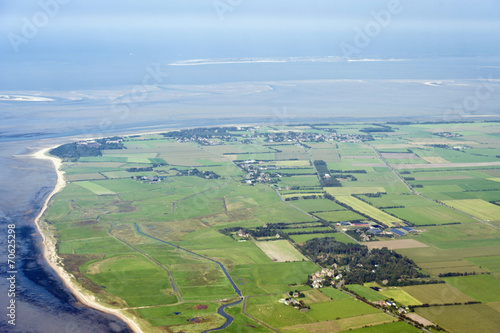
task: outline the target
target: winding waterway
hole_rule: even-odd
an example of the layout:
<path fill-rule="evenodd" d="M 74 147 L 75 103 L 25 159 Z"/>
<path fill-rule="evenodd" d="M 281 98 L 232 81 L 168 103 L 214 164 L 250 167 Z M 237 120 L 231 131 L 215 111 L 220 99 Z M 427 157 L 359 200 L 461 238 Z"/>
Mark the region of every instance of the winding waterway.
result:
<path fill-rule="evenodd" d="M 224 266 L 223 264 L 218 261 L 204 256 L 171 243 L 165 241 L 147 234 L 141 231 L 136 222 L 134 224 L 138 233 L 142 235 L 163 243 L 180 250 L 184 251 L 193 255 L 215 263 L 219 266 L 228 280 L 231 284 L 234 290 L 240 297 L 238 301 L 227 304 L 222 305 L 219 307 L 217 312 L 226 319 L 225 323 L 219 327 L 212 329 L 204 331 L 203 333 L 221 330 L 227 328 L 235 319 L 224 311 L 228 307 L 236 305 L 242 302 L 243 298 L 240 289 L 236 285 Z"/>

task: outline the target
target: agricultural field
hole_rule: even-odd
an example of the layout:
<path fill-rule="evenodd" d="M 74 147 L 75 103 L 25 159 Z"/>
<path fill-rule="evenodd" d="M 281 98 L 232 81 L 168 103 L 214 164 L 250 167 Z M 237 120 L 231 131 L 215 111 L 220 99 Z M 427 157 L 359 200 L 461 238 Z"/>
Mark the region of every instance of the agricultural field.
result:
<path fill-rule="evenodd" d="M 362 297 L 371 302 L 381 301 L 386 299 L 386 297 L 374 290 L 366 286 L 356 284 L 352 284 L 347 286 L 348 290 L 349 290 Z"/>
<path fill-rule="evenodd" d="M 420 301 L 421 303 L 432 304 L 461 303 L 465 303 L 475 300 L 469 296 L 468 296 L 457 289 L 451 285 L 446 283 L 434 284 L 404 287 L 403 290 Z"/>
<path fill-rule="evenodd" d="M 484 304 L 474 304 L 470 305 L 443 306 L 437 307 L 420 308 L 414 309 L 416 313 L 426 318 L 451 332 L 466 333 L 473 331 L 495 333 L 493 332 L 498 332 L 498 327 L 500 327 L 500 314 L 496 311 Z"/>
<path fill-rule="evenodd" d="M 259 248 L 272 260 L 277 262 L 294 261 L 300 261 L 306 258 L 297 250 L 286 240 L 278 240 L 280 241 L 258 242 L 256 243 Z"/>
<path fill-rule="evenodd" d="M 336 198 L 340 202 L 347 205 L 352 208 L 352 209 L 361 213 L 367 215 L 377 221 L 389 227 L 395 226 L 403 221 L 390 215 L 352 196 L 340 196 Z"/>
<path fill-rule="evenodd" d="M 388 299 L 392 299 L 399 304 L 403 306 L 415 305 L 419 305 L 422 303 L 421 302 L 403 289 L 399 287 L 391 287 L 389 288 L 383 288 L 379 293 Z"/>
<path fill-rule="evenodd" d="M 227 320 L 216 312 L 223 304 L 233 304 L 223 310 L 235 319 L 226 332 L 286 332 L 290 333 L 373 332 L 416 332 L 420 330 L 382 311 L 374 302 L 393 298 L 400 306 L 431 304 L 436 306 L 415 308 L 415 314 L 452 332 L 496 332 L 500 326 L 500 209 L 500 152 L 500 124 L 488 123 L 455 123 L 451 135 L 446 124 L 344 124 L 256 126 L 183 130 L 122 138 L 109 149 L 98 148 L 99 154 L 87 156 L 60 153 L 67 186 L 51 200 L 43 222 L 65 269 L 75 277 L 74 282 L 104 305 L 127 311 L 136 318 L 144 332 L 201 332 L 219 327 Z M 396 259 L 406 256 L 417 275 L 401 274 L 401 279 L 367 279 L 379 266 L 370 267 L 360 279 L 350 282 L 345 278 L 364 265 L 345 264 L 355 256 L 345 254 L 361 250 Z M 339 255 L 323 262 L 316 256 L 314 244 L 330 244 Z M 343 280 L 347 289 L 366 299 L 365 303 L 332 286 Z M 412 226 L 399 235 L 389 232 L 390 228 Z M 295 299 L 296 303 L 285 304 L 286 298 Z"/>
<path fill-rule="evenodd" d="M 495 205 L 480 199 L 471 199 L 467 200 L 443 200 L 444 203 L 449 206 L 465 212 L 478 218 L 487 221 L 493 221 L 500 220 L 500 206 Z"/>
<path fill-rule="evenodd" d="M 488 302 L 500 302 L 500 279 L 492 275 L 471 275 L 469 276 L 464 276 L 445 278 L 446 282 L 458 289 L 467 295 L 479 301 L 487 303 Z"/>
<path fill-rule="evenodd" d="M 301 200 L 291 201 L 290 203 L 294 206 L 300 209 L 304 210 L 308 212 L 321 212 L 334 211 L 345 210 L 346 208 L 330 200 L 326 199 L 311 199 L 307 200 Z"/>
<path fill-rule="evenodd" d="M 396 208 L 388 209 L 382 209 L 386 212 L 396 216 L 417 226 L 422 225 L 437 225 L 457 222 L 461 223 L 470 222 L 475 222 L 474 219 L 466 215 L 460 213 L 449 208 L 441 206 L 437 204 L 430 205 L 422 207 L 415 206 L 415 207 Z"/>

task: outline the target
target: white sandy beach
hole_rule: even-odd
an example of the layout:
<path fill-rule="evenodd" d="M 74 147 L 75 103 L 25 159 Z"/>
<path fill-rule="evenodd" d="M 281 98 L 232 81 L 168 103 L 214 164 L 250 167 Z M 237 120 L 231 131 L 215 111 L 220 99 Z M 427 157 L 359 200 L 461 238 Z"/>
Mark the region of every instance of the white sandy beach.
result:
<path fill-rule="evenodd" d="M 76 284 L 74 277 L 65 270 L 61 265 L 61 260 L 57 254 L 54 240 L 44 233 L 44 227 L 41 222 L 44 214 L 52 197 L 64 188 L 66 184 L 64 177 L 64 172 L 60 170 L 62 164 L 61 160 L 55 157 L 47 155 L 48 151 L 58 146 L 46 148 L 39 151 L 31 156 L 38 159 L 44 159 L 52 161 L 57 173 L 57 181 L 53 190 L 45 201 L 41 210 L 34 220 L 35 224 L 43 240 L 44 247 L 43 251 L 45 259 L 58 275 L 67 287 L 75 296 L 80 302 L 92 308 L 114 315 L 127 323 L 134 332 L 139 333 L 143 332 L 139 325 L 130 318 L 124 314 L 121 310 L 109 308 L 95 301 L 95 297 L 86 293 L 81 287 Z"/>

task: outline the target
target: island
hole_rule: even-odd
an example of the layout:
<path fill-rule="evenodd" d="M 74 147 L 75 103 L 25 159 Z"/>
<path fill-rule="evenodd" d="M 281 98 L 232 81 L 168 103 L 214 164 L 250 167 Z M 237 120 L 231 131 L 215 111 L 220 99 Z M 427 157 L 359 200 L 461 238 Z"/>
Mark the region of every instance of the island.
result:
<path fill-rule="evenodd" d="M 38 152 L 37 158 L 50 158 L 58 171 L 58 183 L 36 220 L 45 243 L 45 257 L 82 303 L 119 316 L 136 332 L 339 332 L 467 332 L 471 331 L 494 332 L 500 325 L 500 121 L 448 123 L 422 122 L 279 124 L 259 124 L 201 128 L 81 140 Z"/>

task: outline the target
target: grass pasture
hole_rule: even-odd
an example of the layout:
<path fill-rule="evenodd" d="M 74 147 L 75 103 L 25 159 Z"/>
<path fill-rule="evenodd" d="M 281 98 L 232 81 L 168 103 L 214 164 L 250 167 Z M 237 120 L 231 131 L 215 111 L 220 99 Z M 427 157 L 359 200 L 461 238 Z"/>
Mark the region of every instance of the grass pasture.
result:
<path fill-rule="evenodd" d="M 346 244 L 351 243 L 355 243 L 351 238 L 342 233 L 327 233 L 323 234 L 319 233 L 314 233 L 316 234 L 312 234 L 294 235 L 290 236 L 294 241 L 296 243 L 303 243 L 311 239 L 317 238 L 321 238 L 330 237 L 334 238 L 338 241 Z"/>
<path fill-rule="evenodd" d="M 343 299 L 329 302 L 325 303 L 313 304 L 311 306 L 311 310 L 306 314 L 310 317 L 315 321 L 337 320 L 344 318 L 355 317 L 379 312 L 380 311 L 360 301 L 351 298 L 347 299 Z"/>
<path fill-rule="evenodd" d="M 349 221 L 366 220 L 366 218 L 354 212 L 345 210 L 343 211 L 323 212 L 319 213 L 315 213 L 316 216 L 327 221 L 334 222 Z"/>
<path fill-rule="evenodd" d="M 368 287 L 362 285 L 356 284 L 350 284 L 352 285 L 347 285 L 347 288 L 351 291 L 360 296 L 371 302 L 381 301 L 382 300 L 386 300 L 387 298 L 376 291 Z"/>
<path fill-rule="evenodd" d="M 301 284 L 305 282 L 308 275 L 317 271 L 319 267 L 309 261 L 297 261 L 295 262 L 273 262 L 265 264 L 241 265 L 236 265 L 231 267 L 230 274 L 239 284 L 238 286 L 244 294 L 253 295 L 261 295 L 267 293 L 282 293 L 290 291 L 290 284 Z"/>
<path fill-rule="evenodd" d="M 224 322 L 223 318 L 216 315 L 216 311 L 218 304 L 205 302 L 187 303 L 166 306 L 150 307 L 138 309 L 135 310 L 154 327 L 168 327 L 171 329 L 179 329 L 181 325 L 184 325 L 182 329 L 186 332 L 190 332 L 190 327 L 193 326 L 191 330 L 195 329 L 208 329 Z M 201 325 L 191 323 L 193 318 L 204 318 L 208 322 Z M 197 310 L 196 307 L 201 305 L 205 306 L 201 310 Z"/>
<path fill-rule="evenodd" d="M 323 287 L 325 288 L 321 288 L 320 291 L 327 296 L 332 300 L 334 300 L 347 299 L 351 297 L 343 292 L 332 287 Z"/>
<path fill-rule="evenodd" d="M 495 205 L 480 199 L 470 199 L 468 200 L 442 200 L 445 204 L 452 207 L 465 212 L 486 221 L 496 221 L 500 220 L 500 206 Z"/>
<path fill-rule="evenodd" d="M 290 186 L 288 187 L 293 187 L 314 186 L 319 187 L 320 185 L 319 181 L 316 175 L 304 175 L 302 176 L 298 176 L 284 177 L 280 178 L 280 182 L 279 183 L 281 187 Z"/>
<path fill-rule="evenodd" d="M 330 200 L 326 199 L 309 199 L 305 200 L 298 200 L 290 201 L 289 203 L 298 208 L 308 212 L 323 212 L 330 211 L 345 210 L 345 208 Z"/>
<path fill-rule="evenodd" d="M 381 187 L 375 187 L 371 186 L 373 187 L 333 187 L 325 188 L 326 192 L 335 197 L 340 196 L 349 196 L 353 194 L 377 193 L 384 193 L 386 192 L 385 188 Z"/>
<path fill-rule="evenodd" d="M 488 271 L 465 260 L 447 260 L 449 261 L 438 262 L 424 263 L 420 263 L 419 266 L 425 271 L 432 276 L 439 276 L 439 274 L 452 273 L 472 273 L 474 272 L 479 273 L 483 273 Z"/>
<path fill-rule="evenodd" d="M 318 238 L 332 237 L 332 234 L 328 234 L 314 233 L 316 234 L 293 235 L 289 237 L 296 243 L 302 243 L 306 242 L 311 239 Z"/>
<path fill-rule="evenodd" d="M 277 240 L 279 241 L 256 242 L 255 244 L 272 260 L 277 262 L 296 261 L 300 261 L 306 258 L 286 240 Z"/>
<path fill-rule="evenodd" d="M 177 298 L 171 287 L 167 273 L 162 269 L 141 255 L 128 255 L 104 260 L 100 263 L 94 263 L 93 265 L 99 264 L 98 270 L 93 272 L 91 270 L 86 273 L 87 277 L 97 284 L 102 286 L 108 292 L 121 298 L 126 301 L 128 305 L 133 307 L 142 306 L 168 304 L 177 303 Z M 137 289 L 141 290 L 141 294 L 136 292 Z"/>
<path fill-rule="evenodd" d="M 287 160 L 283 161 L 278 161 L 274 162 L 274 166 L 275 165 L 282 168 L 309 168 L 311 165 L 309 161 L 307 160 Z"/>
<path fill-rule="evenodd" d="M 107 179 L 106 178 L 103 174 L 99 173 L 88 173 L 86 174 L 72 174 L 66 175 L 64 176 L 66 180 L 70 182 L 77 181 L 99 180 Z"/>
<path fill-rule="evenodd" d="M 459 290 L 478 301 L 485 302 L 496 302 L 500 301 L 500 280 L 494 276 L 490 275 L 472 275 L 468 276 L 464 276 L 444 278 L 445 281 Z"/>
<path fill-rule="evenodd" d="M 500 273 L 500 256 L 489 256 L 487 257 L 466 258 L 466 260 L 482 268 L 486 269 L 491 272 L 496 273 Z"/>
<path fill-rule="evenodd" d="M 475 220 L 470 217 L 455 211 L 449 208 L 434 204 L 431 203 L 429 206 L 425 206 L 425 208 L 416 206 L 417 207 L 393 208 L 383 210 L 387 212 L 416 225 L 440 224 L 458 222 L 462 223 L 469 222 L 475 222 Z"/>
<path fill-rule="evenodd" d="M 430 201 L 417 195 L 411 194 L 399 195 L 401 194 L 383 194 L 378 197 L 370 197 L 365 195 L 361 195 L 362 199 L 370 203 L 374 206 L 379 208 L 384 207 L 404 206 L 407 207 L 422 207 L 434 204 Z"/>
<path fill-rule="evenodd" d="M 281 328 L 283 332 L 296 333 L 305 333 L 309 332 L 320 333 L 334 333 L 355 330 L 359 328 L 373 327 L 387 323 L 391 323 L 395 321 L 395 318 L 383 313 L 373 313 L 375 314 L 370 314 L 358 316 L 336 320 L 326 321 L 316 323 L 299 325 Z"/>
<path fill-rule="evenodd" d="M 276 328 L 311 323 L 315 321 L 308 314 L 298 311 L 292 307 L 278 302 L 279 298 L 278 296 L 261 296 L 257 297 L 249 297 L 247 303 L 247 313 L 260 320 Z"/>
<path fill-rule="evenodd" d="M 94 182 L 87 181 L 83 181 L 81 182 L 77 182 L 78 185 L 96 194 L 97 195 L 115 195 L 116 193 L 109 189 Z"/>
<path fill-rule="evenodd" d="M 419 329 L 406 323 L 401 321 L 396 321 L 398 322 L 394 322 L 376 325 L 371 326 L 364 328 L 349 330 L 350 333 L 417 333 L 422 331 Z"/>
<path fill-rule="evenodd" d="M 451 285 L 446 283 L 442 284 L 434 284 L 411 286 L 403 287 L 403 290 L 418 300 L 422 303 L 431 304 L 460 303 L 466 303 L 464 302 L 474 301 L 474 299 L 459 290 Z"/>
<path fill-rule="evenodd" d="M 500 313 L 483 304 L 474 304 L 472 305 L 462 305 L 420 308 L 414 309 L 416 313 L 426 318 L 442 327 L 450 332 L 459 333 L 479 332 L 490 333 L 497 333 L 500 326 Z"/>
<path fill-rule="evenodd" d="M 341 196 L 336 198 L 337 200 L 349 206 L 353 209 L 367 215 L 376 220 L 390 227 L 394 226 L 398 223 L 402 222 L 401 220 L 386 213 L 358 199 L 352 196 Z"/>
<path fill-rule="evenodd" d="M 423 303 L 408 293 L 403 289 L 399 287 L 389 287 L 391 288 L 386 288 L 382 289 L 379 293 L 384 296 L 388 299 L 393 299 L 398 303 L 404 306 L 413 305 L 419 305 Z"/>

